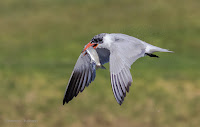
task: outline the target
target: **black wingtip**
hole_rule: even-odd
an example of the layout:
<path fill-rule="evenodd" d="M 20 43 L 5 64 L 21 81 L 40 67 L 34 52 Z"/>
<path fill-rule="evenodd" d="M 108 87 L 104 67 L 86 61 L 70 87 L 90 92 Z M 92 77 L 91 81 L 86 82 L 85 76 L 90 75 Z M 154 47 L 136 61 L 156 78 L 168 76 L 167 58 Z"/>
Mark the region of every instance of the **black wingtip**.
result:
<path fill-rule="evenodd" d="M 63 99 L 63 106 L 65 103 L 65 99 Z"/>
<path fill-rule="evenodd" d="M 64 104 L 69 102 L 70 101 L 66 99 L 68 98 L 64 98 L 63 101 L 63 106 Z"/>

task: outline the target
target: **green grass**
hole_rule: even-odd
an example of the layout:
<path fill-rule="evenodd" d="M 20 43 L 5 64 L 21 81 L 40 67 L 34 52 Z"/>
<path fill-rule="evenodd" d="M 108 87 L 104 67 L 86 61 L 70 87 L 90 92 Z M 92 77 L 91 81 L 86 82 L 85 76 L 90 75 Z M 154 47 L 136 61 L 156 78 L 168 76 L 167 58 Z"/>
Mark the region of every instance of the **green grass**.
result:
<path fill-rule="evenodd" d="M 199 8 L 200 2 L 196 0 L 169 0 L 157 1 L 125 0 L 121 1 L 117 0 L 31 0 L 21 0 L 19 1 L 9 0 L 0 1 L 0 81 L 1 85 L 0 92 L 0 126 L 7 127 L 11 126 L 52 127 L 58 126 L 85 127 L 97 127 L 104 126 L 119 127 L 124 126 L 169 127 L 196 127 L 200 126 L 199 118 L 200 116 L 200 61 L 199 57 L 200 39 L 200 12 Z M 175 53 L 171 54 L 167 53 L 157 53 L 160 57 L 159 59 L 146 57 L 137 60 L 133 65 L 131 71 L 134 80 L 129 93 L 125 99 L 124 103 L 120 107 L 116 102 L 113 95 L 110 83 L 109 74 L 109 64 L 106 64 L 107 70 L 98 70 L 96 79 L 93 83 L 69 103 L 63 106 L 62 101 L 66 86 L 76 61 L 85 44 L 89 42 L 93 36 L 102 32 L 111 33 L 122 33 L 134 36 L 151 44 L 174 51 Z M 12 122 L 5 122 L 8 120 L 25 120 L 37 120 L 37 123 Z"/>

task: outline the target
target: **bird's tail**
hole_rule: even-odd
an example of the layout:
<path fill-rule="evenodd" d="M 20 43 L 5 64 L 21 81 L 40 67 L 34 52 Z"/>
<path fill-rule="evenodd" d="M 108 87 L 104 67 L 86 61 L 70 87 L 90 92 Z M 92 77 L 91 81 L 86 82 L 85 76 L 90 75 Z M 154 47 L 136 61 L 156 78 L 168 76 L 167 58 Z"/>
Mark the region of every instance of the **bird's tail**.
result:
<path fill-rule="evenodd" d="M 148 53 L 151 54 L 155 52 L 168 52 L 173 53 L 173 51 L 169 51 L 168 49 L 165 49 L 158 47 L 148 44 L 146 48 L 146 52 L 144 53 Z"/>

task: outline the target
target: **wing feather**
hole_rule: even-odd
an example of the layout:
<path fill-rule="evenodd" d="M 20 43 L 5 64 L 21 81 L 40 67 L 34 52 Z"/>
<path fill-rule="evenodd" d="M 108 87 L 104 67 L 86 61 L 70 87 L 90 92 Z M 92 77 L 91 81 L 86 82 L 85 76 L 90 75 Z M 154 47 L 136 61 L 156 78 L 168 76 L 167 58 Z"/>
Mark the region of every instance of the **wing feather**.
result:
<path fill-rule="evenodd" d="M 122 102 L 121 98 L 117 89 L 115 82 L 114 75 L 112 75 L 111 78 L 111 82 L 114 95 L 118 103 L 121 104 Z"/>
<path fill-rule="evenodd" d="M 73 71 L 69 80 L 68 84 L 66 88 L 65 94 L 63 100 L 63 104 L 64 106 L 65 102 L 67 103 L 71 100 L 78 95 L 78 93 L 83 91 L 85 87 L 85 86 L 89 86 L 89 85 L 95 78 L 96 69 L 96 65 L 94 62 L 92 66 L 91 63 L 91 59 L 89 55 L 87 54 L 81 53 L 81 54 L 78 59 L 76 63 Z"/>
<path fill-rule="evenodd" d="M 143 44 L 142 43 L 134 42 L 129 40 L 118 38 L 117 41 L 113 42 L 111 47 L 110 50 L 110 64 L 111 82 L 112 88 L 114 95 L 115 98 L 120 105 L 121 105 L 124 100 L 125 96 L 126 96 L 126 92 L 129 92 L 129 86 L 130 88 L 132 81 L 133 83 L 132 77 L 130 71 L 131 65 L 139 58 L 143 56 L 144 56 L 145 50 L 145 48 Z"/>
<path fill-rule="evenodd" d="M 80 91 L 81 87 L 82 86 L 84 82 L 83 83 L 85 75 L 85 71 L 86 71 L 84 66 L 83 65 L 83 70 L 79 84 L 77 89 L 76 90 L 75 98 L 77 96 Z"/>
<path fill-rule="evenodd" d="M 71 100 L 73 97 L 73 91 L 75 86 L 76 80 L 78 77 L 78 72 L 74 72 L 72 79 L 71 83 L 70 81 L 70 86 L 71 86 L 68 93 L 69 93 L 70 96 L 67 97 Z"/>
<path fill-rule="evenodd" d="M 126 95 L 126 90 L 125 85 L 123 81 L 123 80 L 120 75 L 121 73 L 121 72 L 117 75 L 118 77 L 118 79 L 117 79 L 120 85 L 120 87 L 123 93 L 123 97 L 127 96 Z"/>
<path fill-rule="evenodd" d="M 74 85 L 73 93 L 72 94 L 73 97 L 76 96 L 76 92 L 78 88 L 82 75 L 81 71 L 80 73 L 79 71 L 78 76 L 76 82 Z M 79 70 L 82 70 L 82 66 L 81 69 Z"/>
<path fill-rule="evenodd" d="M 88 75 L 88 70 L 86 69 L 85 71 L 84 80 L 80 90 L 81 93 L 83 91 L 87 83 Z"/>
<path fill-rule="evenodd" d="M 91 76 L 91 70 L 89 68 L 88 72 L 88 76 L 87 85 L 85 86 L 89 87 L 88 86 L 91 82 L 91 78 L 92 74 Z"/>
<path fill-rule="evenodd" d="M 116 82 L 117 89 L 122 100 L 123 100 L 124 97 L 123 94 L 120 84 L 118 79 L 118 75 L 114 75 L 115 79 L 115 84 Z"/>

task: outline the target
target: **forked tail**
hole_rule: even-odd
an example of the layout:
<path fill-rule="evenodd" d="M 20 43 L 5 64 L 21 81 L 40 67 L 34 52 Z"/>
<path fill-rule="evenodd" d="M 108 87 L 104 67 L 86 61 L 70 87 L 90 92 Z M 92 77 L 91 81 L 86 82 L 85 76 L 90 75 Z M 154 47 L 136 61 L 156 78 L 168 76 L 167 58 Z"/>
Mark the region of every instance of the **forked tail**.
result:
<path fill-rule="evenodd" d="M 155 52 L 168 52 L 172 53 L 174 51 L 169 51 L 169 50 L 158 47 L 148 44 L 146 48 L 145 54 L 146 53 L 151 54 Z"/>

